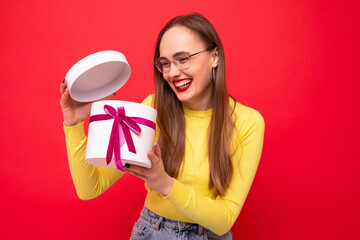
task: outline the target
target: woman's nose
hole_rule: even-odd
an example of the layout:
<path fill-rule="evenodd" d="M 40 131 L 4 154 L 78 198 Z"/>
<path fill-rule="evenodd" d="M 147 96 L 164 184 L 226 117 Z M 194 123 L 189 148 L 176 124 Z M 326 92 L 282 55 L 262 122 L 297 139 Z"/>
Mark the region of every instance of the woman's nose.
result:
<path fill-rule="evenodd" d="M 168 72 L 169 77 L 174 78 L 180 75 L 181 71 L 179 70 L 175 64 L 176 63 L 171 63 L 170 68 L 169 74 Z"/>

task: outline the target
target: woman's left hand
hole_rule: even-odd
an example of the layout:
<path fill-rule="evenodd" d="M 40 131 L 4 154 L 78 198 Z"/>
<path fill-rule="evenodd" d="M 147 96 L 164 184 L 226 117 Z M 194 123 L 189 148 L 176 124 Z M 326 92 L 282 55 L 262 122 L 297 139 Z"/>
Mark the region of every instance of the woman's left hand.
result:
<path fill-rule="evenodd" d="M 134 165 L 127 167 L 125 165 L 125 171 L 131 174 L 144 180 L 149 187 L 153 190 L 159 193 L 164 196 L 169 195 L 173 187 L 174 181 L 165 171 L 163 163 L 161 156 L 161 151 L 157 142 L 153 146 L 154 151 L 150 151 L 146 154 L 152 163 L 152 168 L 146 168 Z"/>

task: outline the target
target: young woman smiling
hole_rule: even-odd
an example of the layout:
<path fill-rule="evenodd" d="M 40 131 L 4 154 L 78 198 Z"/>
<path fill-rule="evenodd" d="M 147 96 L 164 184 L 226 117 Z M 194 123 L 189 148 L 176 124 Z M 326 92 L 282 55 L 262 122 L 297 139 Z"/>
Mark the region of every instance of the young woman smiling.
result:
<path fill-rule="evenodd" d="M 158 113 L 156 135 L 154 149 L 147 154 L 153 166 L 149 169 L 133 165 L 125 165 L 126 172 L 134 175 L 144 180 L 147 191 L 144 208 L 133 229 L 131 239 L 232 239 L 231 227 L 237 219 L 253 181 L 261 155 L 264 135 L 264 121 L 259 112 L 237 102 L 229 96 L 226 85 L 224 52 L 220 39 L 210 22 L 200 14 L 194 13 L 177 17 L 168 22 L 158 36 L 154 58 L 155 93 L 147 97 L 142 103 L 156 108 Z M 83 125 L 84 120 L 90 111 L 90 104 L 77 103 L 70 98 L 66 81 L 59 86 L 62 96 L 60 102 L 64 117 L 64 125 L 70 169 L 78 195 L 82 199 L 90 199 L 99 196 L 124 174 L 118 170 L 89 165 L 84 161 L 86 141 Z"/>

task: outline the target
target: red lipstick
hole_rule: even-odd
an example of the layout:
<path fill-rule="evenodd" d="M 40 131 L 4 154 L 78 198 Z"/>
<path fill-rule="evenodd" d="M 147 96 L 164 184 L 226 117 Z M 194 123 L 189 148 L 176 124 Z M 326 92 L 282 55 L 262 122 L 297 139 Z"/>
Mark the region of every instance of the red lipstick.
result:
<path fill-rule="evenodd" d="M 183 78 L 185 79 L 181 79 L 174 81 L 173 82 L 174 85 L 176 90 L 179 92 L 181 92 L 185 91 L 189 88 L 192 83 L 192 79 L 188 78 Z M 180 87 L 179 85 L 177 86 L 175 85 L 180 83 L 185 81 L 189 81 L 188 83 L 182 84 Z"/>

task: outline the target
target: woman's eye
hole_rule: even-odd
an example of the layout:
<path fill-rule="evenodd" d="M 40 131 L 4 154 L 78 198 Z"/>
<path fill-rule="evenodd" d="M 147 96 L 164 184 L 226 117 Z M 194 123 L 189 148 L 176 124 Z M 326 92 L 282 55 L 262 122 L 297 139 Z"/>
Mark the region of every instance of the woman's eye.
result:
<path fill-rule="evenodd" d="M 181 57 L 176 60 L 180 63 L 184 63 L 190 58 L 186 57 Z"/>
<path fill-rule="evenodd" d="M 160 64 L 164 67 L 168 67 L 169 66 L 169 62 L 163 62 Z"/>

